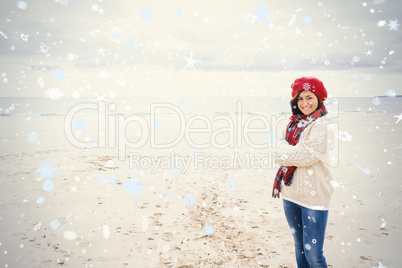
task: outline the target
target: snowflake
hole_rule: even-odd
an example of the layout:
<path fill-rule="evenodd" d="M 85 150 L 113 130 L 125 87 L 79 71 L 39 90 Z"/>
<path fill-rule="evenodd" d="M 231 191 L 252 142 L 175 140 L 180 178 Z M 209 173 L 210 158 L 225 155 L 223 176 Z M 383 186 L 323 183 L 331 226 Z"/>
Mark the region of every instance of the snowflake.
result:
<path fill-rule="evenodd" d="M 186 106 L 185 105 L 185 104 L 187 101 L 188 100 L 184 100 L 182 96 L 180 100 L 179 99 L 179 104 L 182 105 Z"/>
<path fill-rule="evenodd" d="M 60 223 L 58 219 L 54 219 L 50 224 L 50 227 L 54 230 L 58 229 L 58 228 L 60 225 Z"/>
<path fill-rule="evenodd" d="M 235 179 L 233 178 L 229 178 L 226 180 L 226 184 L 228 188 L 234 188 L 237 184 Z"/>
<path fill-rule="evenodd" d="M 141 217 L 143 218 L 142 227 L 142 231 L 145 232 L 148 230 L 149 221 L 148 220 L 146 216 L 142 215 Z"/>
<path fill-rule="evenodd" d="M 108 160 L 105 165 L 107 168 L 112 168 L 114 165 L 112 160 Z"/>
<path fill-rule="evenodd" d="M 372 266 L 374 267 L 372 268 L 387 268 L 387 266 L 385 266 L 380 262 L 379 262 L 377 267 Z"/>
<path fill-rule="evenodd" d="M 63 6 L 67 6 L 69 2 L 69 0 L 59 0 L 59 3 Z"/>
<path fill-rule="evenodd" d="M 399 115 L 395 116 L 394 117 L 398 118 L 397 122 L 394 124 L 397 124 L 401 119 L 402 121 L 402 112 L 401 115 L 397 116 Z M 400 146 L 399 148 L 401 148 Z"/>
<path fill-rule="evenodd" d="M 29 35 L 26 35 L 22 33 L 21 32 L 20 36 L 23 41 L 27 42 L 28 40 Z"/>
<path fill-rule="evenodd" d="M 80 95 L 78 91 L 74 91 L 72 95 L 73 98 L 75 99 L 79 99 L 80 97 Z"/>
<path fill-rule="evenodd" d="M 102 79 L 106 79 L 112 74 L 106 70 L 101 70 L 98 75 L 100 75 L 98 76 Z"/>
<path fill-rule="evenodd" d="M 52 101 L 55 100 L 60 100 L 63 95 L 63 91 L 62 93 L 58 88 L 50 88 L 49 90 L 45 91 L 45 96 L 46 98 L 50 98 Z"/>
<path fill-rule="evenodd" d="M 97 4 L 93 4 L 91 7 L 92 10 L 94 11 L 98 11 L 99 10 L 99 6 Z"/>
<path fill-rule="evenodd" d="M 41 175 L 39 179 L 40 180 L 44 178 L 51 177 L 55 176 L 54 175 L 54 173 L 60 173 L 58 168 L 54 168 L 53 166 L 54 162 L 50 162 L 52 163 L 46 163 L 40 166 L 40 168 L 35 172 L 38 173 Z"/>
<path fill-rule="evenodd" d="M 141 191 L 141 187 L 142 187 L 144 183 L 142 182 L 137 184 L 135 181 L 134 176 L 131 176 L 130 183 L 123 183 L 122 186 L 128 190 L 124 198 L 125 198 L 131 193 L 135 195 L 137 199 L 138 198 L 139 198 Z"/>
<path fill-rule="evenodd" d="M 212 235 L 214 231 L 212 226 L 209 225 L 205 227 L 205 231 L 206 235 L 211 236 Z"/>
<path fill-rule="evenodd" d="M 396 95 L 395 91 L 393 90 L 388 90 L 386 94 L 388 97 L 395 97 Z"/>
<path fill-rule="evenodd" d="M 113 30 L 113 35 L 114 37 L 112 38 L 120 38 L 120 33 L 121 35 L 120 29 L 117 27 L 116 26 Z"/>
<path fill-rule="evenodd" d="M 101 181 L 102 182 L 106 183 L 108 179 L 106 176 L 102 175 L 98 175 L 97 174 L 96 179 Z"/>
<path fill-rule="evenodd" d="M 194 60 L 193 57 L 193 52 L 190 52 L 190 58 L 184 57 L 182 58 L 185 58 L 187 61 L 186 70 L 188 67 L 192 67 L 194 71 L 195 69 L 196 71 L 194 64 L 198 62 L 198 60 Z"/>
<path fill-rule="evenodd" d="M 314 121 L 314 118 L 310 117 L 306 117 L 308 118 L 305 120 L 301 120 L 298 124 L 297 126 L 300 128 L 308 126 L 308 125 Z"/>
<path fill-rule="evenodd" d="M 367 45 L 370 47 L 374 47 L 375 41 L 374 43 L 371 39 L 369 42 L 366 42 L 366 46 Z"/>
<path fill-rule="evenodd" d="M 179 175 L 179 170 L 178 169 L 174 169 L 172 172 L 175 179 L 177 179 Z"/>
<path fill-rule="evenodd" d="M 377 97 L 375 97 L 372 101 L 373 105 L 374 105 L 378 106 L 381 102 L 381 100 Z"/>
<path fill-rule="evenodd" d="M 34 143 L 38 141 L 38 134 L 35 132 L 30 132 L 27 136 L 27 141 L 31 143 Z"/>
<path fill-rule="evenodd" d="M 310 90 L 311 86 L 309 83 L 304 83 L 303 88 L 305 90 Z"/>
<path fill-rule="evenodd" d="M 56 68 L 53 72 L 53 76 L 58 80 L 63 80 L 66 76 L 66 71 L 62 68 Z"/>
<path fill-rule="evenodd" d="M 385 228 L 385 227 L 387 223 L 382 217 L 382 219 L 381 228 Z"/>
<path fill-rule="evenodd" d="M 43 198 L 42 196 L 38 198 L 36 202 L 37 204 L 41 204 L 45 201 L 44 196 Z"/>
<path fill-rule="evenodd" d="M 378 27 L 382 27 L 386 25 L 386 21 L 384 20 L 380 20 L 377 24 Z"/>
<path fill-rule="evenodd" d="M 150 22 L 153 17 L 153 15 L 152 10 L 148 7 L 143 8 L 140 12 L 141 17 L 144 21 L 148 21 Z"/>
<path fill-rule="evenodd" d="M 270 11 L 264 10 L 263 0 L 260 5 L 260 9 L 258 10 L 251 10 L 249 11 L 258 16 L 255 17 L 255 19 L 253 15 L 253 19 L 255 25 L 259 20 L 263 20 L 268 26 L 270 23 L 268 19 L 267 20 L 267 15 L 275 10 L 268 10 Z"/>
<path fill-rule="evenodd" d="M 52 191 L 54 187 L 54 184 L 52 180 L 48 180 L 44 182 L 42 187 L 44 191 Z"/>
<path fill-rule="evenodd" d="M 27 9 L 28 6 L 26 2 L 22 1 L 18 1 L 17 3 L 17 7 L 23 10 Z"/>
<path fill-rule="evenodd" d="M 167 244 L 163 247 L 163 251 L 168 252 L 170 250 L 170 246 L 171 245 Z"/>
<path fill-rule="evenodd" d="M 135 36 L 131 37 L 127 37 L 128 41 L 125 42 L 127 43 L 129 48 L 135 48 L 136 43 L 139 43 L 135 40 Z"/>
<path fill-rule="evenodd" d="M 278 197 L 279 191 L 278 189 L 274 189 L 274 194 L 275 198 L 277 195 Z"/>
<path fill-rule="evenodd" d="M 117 96 L 117 92 L 113 90 L 110 90 L 109 93 L 109 97 L 113 99 L 114 98 Z"/>
<path fill-rule="evenodd" d="M 106 224 L 104 225 L 103 226 L 103 235 L 107 241 L 108 237 L 109 239 L 110 233 L 110 229 Z"/>
<path fill-rule="evenodd" d="M 73 60 L 77 57 L 76 56 L 74 53 L 69 53 L 67 56 L 68 60 L 72 61 Z"/>
<path fill-rule="evenodd" d="M 371 172 L 369 168 L 364 168 L 364 169 L 360 167 L 361 170 L 367 175 L 369 175 Z"/>
<path fill-rule="evenodd" d="M 398 20 L 389 20 L 389 24 L 386 25 L 389 26 L 389 31 L 393 30 L 396 31 L 398 30 L 398 26 L 400 26 L 400 24 L 398 24 Z"/>
<path fill-rule="evenodd" d="M 308 124 L 312 123 L 315 119 L 310 116 L 306 119 L 308 120 Z"/>
<path fill-rule="evenodd" d="M 117 177 L 107 177 L 103 175 L 98 175 L 97 174 L 96 179 L 102 182 L 103 183 L 107 183 L 107 181 L 110 181 L 110 183 L 115 184 L 117 183 Z"/>
<path fill-rule="evenodd" d="M 41 222 L 38 223 L 34 226 L 33 231 L 38 231 L 39 230 L 41 226 Z"/>
<path fill-rule="evenodd" d="M 42 77 L 40 77 L 37 79 L 37 83 L 38 83 L 40 87 L 44 87 L 44 81 Z"/>
<path fill-rule="evenodd" d="M 41 43 L 40 47 L 40 51 L 38 52 L 46 53 L 47 53 L 47 52 L 49 49 L 49 47 L 42 43 Z"/>
<path fill-rule="evenodd" d="M 1 31 L 0 30 L 0 35 L 1 35 L 6 39 L 8 39 L 7 35 L 5 34 Z"/>
<path fill-rule="evenodd" d="M 336 133 L 335 132 L 335 136 L 340 140 L 345 141 L 351 141 L 353 136 L 351 135 L 347 132 L 338 131 L 340 132 Z"/>
<path fill-rule="evenodd" d="M 103 49 L 101 46 L 98 50 L 97 48 L 98 54 L 96 55 L 98 55 L 102 54 L 100 55 L 105 56 L 104 53 L 106 50 L 107 49 Z"/>
<path fill-rule="evenodd" d="M 187 206 L 191 206 L 195 203 L 195 199 L 194 195 L 190 194 L 192 193 L 187 193 L 184 199 L 184 203 L 185 202 Z"/>
<path fill-rule="evenodd" d="M 104 15 L 104 13 L 105 9 L 104 11 L 102 7 L 101 6 L 99 10 L 98 8 L 98 16 L 100 14 Z"/>
<path fill-rule="evenodd" d="M 68 240 L 75 240 L 77 237 L 77 233 L 76 233 L 73 231 L 67 231 L 65 232 L 64 232 L 63 236 Z"/>

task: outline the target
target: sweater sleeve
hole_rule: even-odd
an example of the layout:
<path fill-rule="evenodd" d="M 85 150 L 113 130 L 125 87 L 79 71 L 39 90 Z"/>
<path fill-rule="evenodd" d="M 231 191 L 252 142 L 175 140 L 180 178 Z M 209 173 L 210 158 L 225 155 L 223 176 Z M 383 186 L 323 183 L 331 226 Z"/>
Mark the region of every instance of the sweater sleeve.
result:
<path fill-rule="evenodd" d="M 306 128 L 303 132 L 298 143 L 294 146 L 288 144 L 287 140 L 281 140 L 278 144 L 277 148 L 275 148 L 276 157 L 275 162 L 281 165 L 285 166 L 308 167 L 320 161 L 326 161 L 330 155 L 331 145 L 329 141 L 333 141 L 333 133 L 330 125 L 321 123 L 317 124 L 313 124 L 310 128 Z"/>

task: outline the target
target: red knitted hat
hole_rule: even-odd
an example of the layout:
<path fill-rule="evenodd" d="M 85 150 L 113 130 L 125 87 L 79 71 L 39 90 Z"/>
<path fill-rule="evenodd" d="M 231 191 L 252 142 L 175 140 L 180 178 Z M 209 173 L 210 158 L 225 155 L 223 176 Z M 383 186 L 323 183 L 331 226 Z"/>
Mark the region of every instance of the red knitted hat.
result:
<path fill-rule="evenodd" d="M 292 85 L 291 84 L 292 92 L 292 98 L 294 98 L 300 91 L 307 90 L 312 92 L 322 101 L 326 100 L 327 98 L 327 91 L 324 86 L 322 82 L 318 79 L 313 77 L 303 77 L 296 79 Z"/>

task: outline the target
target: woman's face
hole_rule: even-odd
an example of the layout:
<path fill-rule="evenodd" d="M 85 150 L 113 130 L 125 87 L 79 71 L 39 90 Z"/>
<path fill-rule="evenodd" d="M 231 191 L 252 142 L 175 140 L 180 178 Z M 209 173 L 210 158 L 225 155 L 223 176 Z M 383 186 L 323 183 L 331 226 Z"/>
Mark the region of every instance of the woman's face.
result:
<path fill-rule="evenodd" d="M 313 92 L 309 91 L 303 91 L 299 94 L 298 98 L 297 103 L 299 109 L 304 115 L 308 115 L 315 111 L 317 109 L 318 105 L 318 100 L 316 96 Z"/>

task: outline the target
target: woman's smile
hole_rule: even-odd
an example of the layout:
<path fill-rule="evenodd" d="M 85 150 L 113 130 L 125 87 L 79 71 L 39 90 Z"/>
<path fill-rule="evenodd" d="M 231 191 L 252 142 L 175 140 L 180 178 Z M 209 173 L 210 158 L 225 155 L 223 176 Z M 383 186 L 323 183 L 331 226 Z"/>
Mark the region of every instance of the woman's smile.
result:
<path fill-rule="evenodd" d="M 297 104 L 299 109 L 304 115 L 308 115 L 316 110 L 318 106 L 318 100 L 316 96 L 313 92 L 309 91 L 303 91 L 298 95 Z"/>

